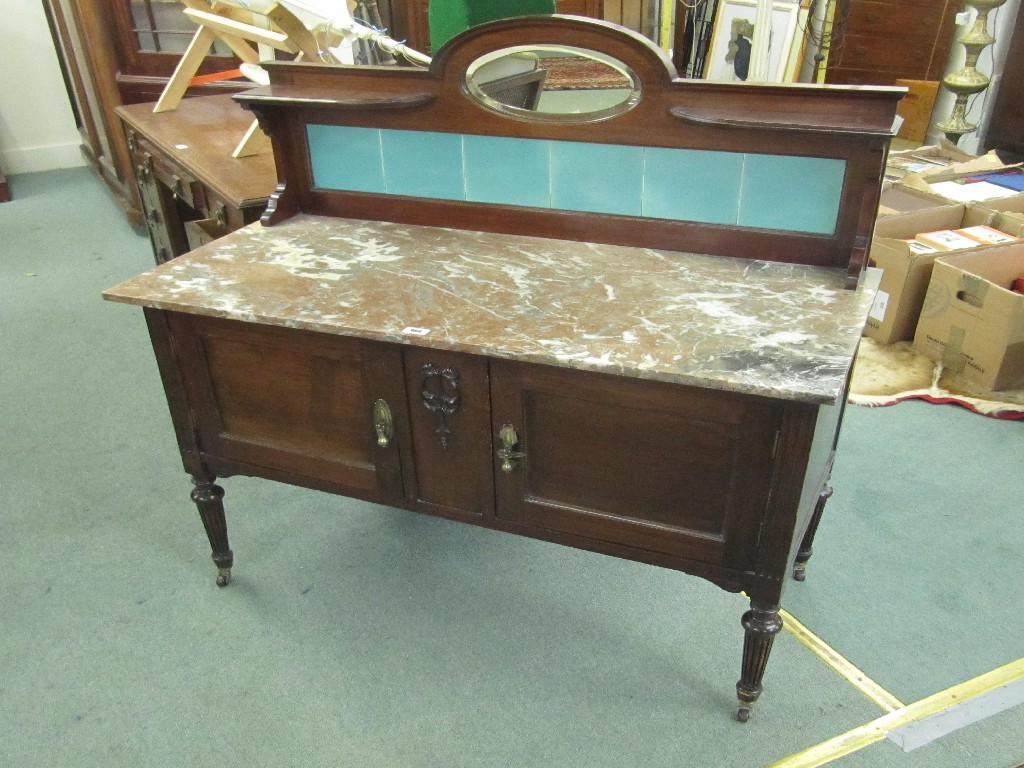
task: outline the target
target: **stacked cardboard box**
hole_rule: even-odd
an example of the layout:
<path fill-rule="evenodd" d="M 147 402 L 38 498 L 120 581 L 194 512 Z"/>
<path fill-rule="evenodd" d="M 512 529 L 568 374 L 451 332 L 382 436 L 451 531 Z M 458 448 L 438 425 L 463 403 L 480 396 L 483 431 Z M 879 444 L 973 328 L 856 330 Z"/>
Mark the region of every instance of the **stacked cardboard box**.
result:
<path fill-rule="evenodd" d="M 950 202 L 941 196 L 931 192 L 910 187 L 896 182 L 885 181 L 882 188 L 877 215 L 881 218 L 917 210 L 921 210 Z"/>
<path fill-rule="evenodd" d="M 1024 237 L 1024 216 L 1003 213 L 979 206 L 956 203 L 948 203 L 878 218 L 869 257 L 871 264 L 883 270 L 879 289 L 868 319 L 865 334 L 883 344 L 913 339 L 934 263 L 945 252 L 934 248 L 920 248 L 917 239 L 919 235 L 945 230 L 957 230 L 985 226 L 1011 237 Z M 977 242 L 976 247 L 986 247 Z"/>
<path fill-rule="evenodd" d="M 1014 283 L 1024 275 L 1024 243 L 944 255 L 936 260 L 914 338 L 914 348 L 926 356 L 943 363 L 945 367 L 988 389 L 999 390 L 1024 385 L 1024 294 L 1012 290 Z"/>
<path fill-rule="evenodd" d="M 995 154 L 974 157 L 947 146 L 891 153 L 887 176 L 900 181 L 885 184 L 870 254 L 871 264 L 883 270 L 880 287 L 864 334 L 885 344 L 912 339 L 916 350 L 980 386 L 995 390 L 1024 385 L 1024 295 L 1019 287 L 1024 283 L 1024 195 L 1009 191 L 990 198 L 972 201 L 975 192 L 984 197 L 986 180 L 974 181 L 978 174 L 1003 173 L 1006 168 Z"/>

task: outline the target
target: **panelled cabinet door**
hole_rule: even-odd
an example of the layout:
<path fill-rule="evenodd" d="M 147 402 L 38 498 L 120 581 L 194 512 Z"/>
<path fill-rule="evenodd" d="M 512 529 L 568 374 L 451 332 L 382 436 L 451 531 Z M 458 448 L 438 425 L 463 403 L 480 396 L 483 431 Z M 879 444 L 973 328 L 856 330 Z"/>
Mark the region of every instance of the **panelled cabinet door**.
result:
<path fill-rule="evenodd" d="M 400 446 L 407 431 L 400 354 L 394 347 L 358 339 L 204 317 L 171 313 L 169 319 L 189 390 L 188 398 L 197 404 L 199 441 L 203 454 L 324 481 L 356 497 L 385 500 L 402 497 Z"/>
<path fill-rule="evenodd" d="M 489 515 L 493 512 L 494 494 L 491 473 L 491 457 L 488 365 L 486 358 L 449 351 L 406 346 L 403 352 L 410 429 L 412 462 L 407 463 L 406 496 L 411 501 L 429 506 L 434 513 L 457 517 Z"/>
<path fill-rule="evenodd" d="M 641 380 L 495 361 L 491 367 L 493 433 L 497 515 L 512 522 L 607 541 L 737 569 L 752 568 L 759 530 L 767 505 L 781 410 L 756 399 Z"/>

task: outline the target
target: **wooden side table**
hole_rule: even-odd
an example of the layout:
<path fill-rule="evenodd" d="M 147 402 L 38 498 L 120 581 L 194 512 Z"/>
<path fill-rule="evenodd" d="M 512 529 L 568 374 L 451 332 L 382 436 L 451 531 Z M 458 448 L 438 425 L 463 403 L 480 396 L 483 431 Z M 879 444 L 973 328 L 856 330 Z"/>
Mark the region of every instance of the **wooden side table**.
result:
<path fill-rule="evenodd" d="M 255 221 L 260 217 L 276 184 L 276 171 L 271 152 L 235 159 L 230 154 L 252 122 L 252 115 L 226 96 L 185 98 L 174 111 L 153 113 L 151 104 L 121 106 L 116 109 L 124 130 L 156 261 L 162 263 L 195 247 Z"/>

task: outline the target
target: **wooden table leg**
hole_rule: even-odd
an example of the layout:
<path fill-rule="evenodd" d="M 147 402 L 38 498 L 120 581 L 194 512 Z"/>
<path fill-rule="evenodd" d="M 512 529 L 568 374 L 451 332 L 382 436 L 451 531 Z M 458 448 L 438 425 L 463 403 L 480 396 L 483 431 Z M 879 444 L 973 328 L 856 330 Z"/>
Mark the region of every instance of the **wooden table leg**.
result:
<path fill-rule="evenodd" d="M 806 574 L 806 565 L 813 552 L 813 541 L 826 503 L 833 493 L 832 485 L 826 483 L 820 493 L 813 514 L 803 538 L 794 562 L 793 578 L 798 581 L 804 581 Z"/>
<path fill-rule="evenodd" d="M 742 625 L 745 631 L 741 678 L 736 686 L 739 703 L 736 716 L 740 722 L 746 722 L 749 718 L 752 706 L 762 692 L 761 682 L 776 634 L 782 629 L 782 620 L 779 614 L 779 605 L 761 605 L 752 600 L 751 609 L 742 616 Z"/>
<path fill-rule="evenodd" d="M 214 482 L 216 478 L 212 476 L 194 475 L 193 480 L 195 487 L 191 494 L 192 500 L 196 503 L 212 549 L 212 558 L 218 569 L 217 585 L 223 587 L 230 583 L 233 554 L 229 546 L 223 503 L 224 490 Z"/>

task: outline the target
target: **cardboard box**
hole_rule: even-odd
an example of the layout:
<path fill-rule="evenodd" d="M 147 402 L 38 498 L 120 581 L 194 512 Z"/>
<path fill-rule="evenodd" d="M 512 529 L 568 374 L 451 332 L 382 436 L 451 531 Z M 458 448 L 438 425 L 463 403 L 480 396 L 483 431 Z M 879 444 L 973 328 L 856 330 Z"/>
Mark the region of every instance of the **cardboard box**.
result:
<path fill-rule="evenodd" d="M 941 361 L 948 370 L 959 373 L 966 379 L 990 390 L 1006 389 L 1024 384 L 1024 295 L 1009 290 L 1013 281 L 1024 274 L 1024 243 L 944 255 L 935 262 L 914 340 L 915 349 L 931 359 Z"/>
<path fill-rule="evenodd" d="M 892 179 L 901 179 L 911 174 L 924 179 L 931 174 L 943 171 L 956 164 L 968 163 L 977 160 L 977 156 L 964 153 L 946 141 L 939 145 L 932 145 L 911 149 L 888 152 L 885 177 Z"/>
<path fill-rule="evenodd" d="M 1024 194 L 1019 194 L 1011 197 L 990 200 L 979 203 L 977 205 L 998 213 L 1001 213 L 1012 219 L 1024 222 Z"/>
<path fill-rule="evenodd" d="M 904 185 L 897 182 L 885 182 L 882 187 L 878 211 L 878 217 L 884 217 L 949 204 L 948 199 L 933 193 Z"/>
<path fill-rule="evenodd" d="M 979 202 L 997 197 L 1004 197 L 1016 196 L 1012 190 L 985 182 L 962 184 L 957 181 L 981 174 L 1008 168 L 994 151 L 979 157 L 964 155 L 952 149 L 946 148 L 932 157 L 955 159 L 958 155 L 965 159 L 957 160 L 945 166 L 936 165 L 915 170 L 905 170 L 899 180 L 902 185 L 923 191 L 941 195 L 953 202 Z M 923 148 L 910 155 L 912 157 L 928 157 Z M 890 175 L 890 166 L 887 166 L 886 175 Z M 902 161 L 910 163 L 910 158 Z M 991 194 L 984 191 L 990 188 Z"/>
<path fill-rule="evenodd" d="M 864 334 L 882 344 L 914 339 L 916 327 L 935 261 L 943 253 L 914 253 L 908 243 L 920 233 L 943 229 L 957 229 L 968 226 L 987 225 L 1016 237 L 1024 236 L 1024 218 L 1001 213 L 983 207 L 963 204 L 949 204 L 886 217 L 877 220 L 869 258 L 870 265 L 882 268 L 883 273 L 875 301 L 869 313 Z"/>
<path fill-rule="evenodd" d="M 1020 194 L 1010 197 L 991 200 L 979 204 L 979 207 L 984 207 L 998 212 L 1007 213 L 1011 213 L 1024 216 L 1024 194 Z"/>

